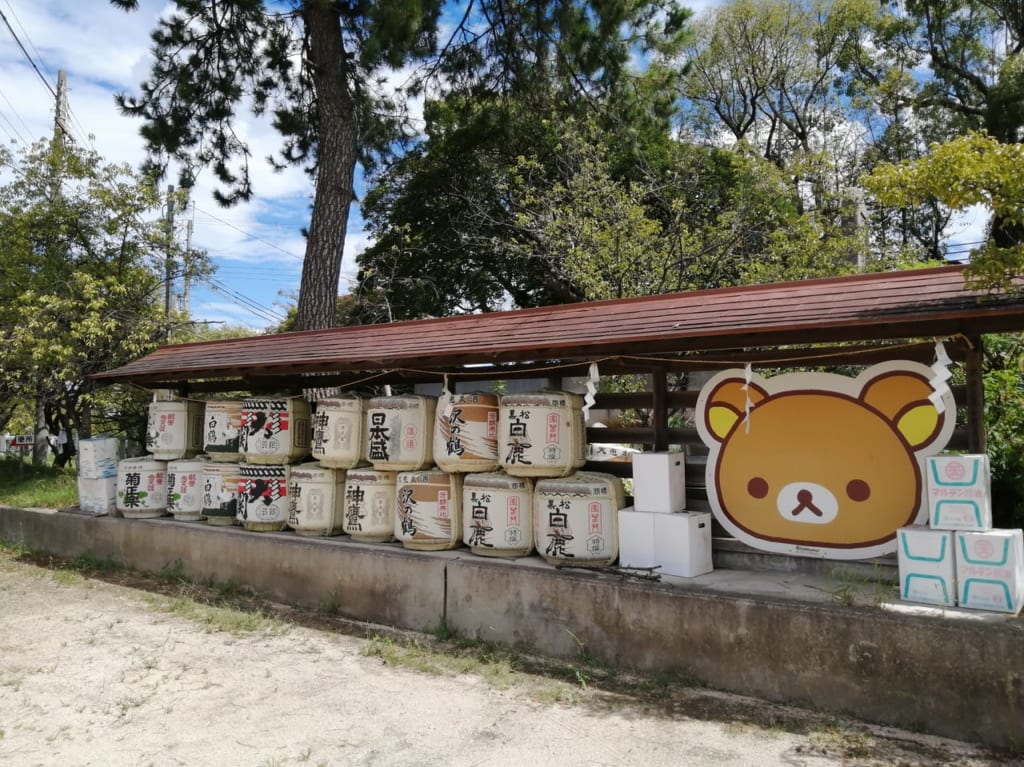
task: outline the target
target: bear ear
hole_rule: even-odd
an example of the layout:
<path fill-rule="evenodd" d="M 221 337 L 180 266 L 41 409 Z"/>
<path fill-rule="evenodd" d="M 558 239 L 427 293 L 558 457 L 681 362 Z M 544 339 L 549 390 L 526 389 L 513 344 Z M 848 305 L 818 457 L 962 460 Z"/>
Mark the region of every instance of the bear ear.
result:
<path fill-rule="evenodd" d="M 862 390 L 861 400 L 881 413 L 888 419 L 913 449 L 917 450 L 926 446 L 936 439 L 942 430 L 946 415 L 940 412 L 929 398 L 934 390 L 926 377 L 907 371 L 887 371 L 870 380 Z"/>
<path fill-rule="evenodd" d="M 727 378 L 718 383 L 706 400 L 704 415 L 707 432 L 719 441 L 723 441 L 735 425 L 745 415 L 748 396 L 751 402 L 756 405 L 767 397 L 765 390 L 752 383 L 747 385 L 744 378 Z"/>

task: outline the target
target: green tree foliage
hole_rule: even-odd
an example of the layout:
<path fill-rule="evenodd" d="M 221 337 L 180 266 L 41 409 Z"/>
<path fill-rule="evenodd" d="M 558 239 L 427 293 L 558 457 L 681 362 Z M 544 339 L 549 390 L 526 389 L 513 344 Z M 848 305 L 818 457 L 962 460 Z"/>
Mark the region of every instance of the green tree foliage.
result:
<path fill-rule="evenodd" d="M 961 210 L 976 205 L 986 205 L 1005 233 L 1024 225 L 1024 145 L 1017 143 L 1003 143 L 984 132 L 973 132 L 945 143 L 932 146 L 930 154 L 917 161 L 879 165 L 863 182 L 883 204 L 894 206 L 913 206 L 922 200 L 933 199 L 953 210 Z M 979 288 L 1004 288 L 1010 286 L 1014 277 L 1024 274 L 1024 242 L 1014 239 L 1002 244 L 1003 240 L 993 237 L 973 251 L 967 274 Z"/>
<path fill-rule="evenodd" d="M 386 151 L 403 136 L 402 96 L 383 90 L 383 74 L 434 50 L 440 0 L 376 0 L 372 2 L 334 2 L 330 0 L 294 0 L 283 5 L 256 0 L 175 0 L 173 12 L 164 16 L 152 35 L 155 64 L 139 95 L 118 98 L 124 112 L 144 119 L 143 132 L 154 168 L 162 172 L 173 159 L 181 165 L 179 184 L 188 189 L 200 167 L 211 167 L 222 187 L 217 198 L 226 205 L 249 199 L 252 193 L 249 170 L 250 149 L 237 130 L 238 111 L 246 109 L 257 115 L 268 114 L 284 141 L 276 165 L 305 165 L 315 177 L 315 191 L 298 302 L 297 325 L 301 330 L 332 326 L 357 160 L 371 165 L 375 152 Z M 137 0 L 110 0 L 124 9 L 137 8 Z"/>
<path fill-rule="evenodd" d="M 527 3 L 516 0 L 486 0 L 470 7 L 435 66 L 422 74 L 434 97 L 426 103 L 424 140 L 409 153 L 375 175 L 363 209 L 376 243 L 361 256 L 356 318 L 362 322 L 492 309 L 511 303 L 520 307 L 579 300 L 585 295 L 544 252 L 514 238 L 525 235 L 506 196 L 516 182 L 515 174 L 529 167 L 530 182 L 539 188 L 565 180 L 559 146 L 561 126 L 572 120 L 596 123 L 604 133 L 603 144 L 615 148 L 609 159 L 616 179 L 639 177 L 648 165 L 665 162 L 669 123 L 678 94 L 678 79 L 670 63 L 686 37 L 686 13 L 673 2 L 646 0 L 615 2 L 570 0 L 548 3 Z M 630 65 L 637 58 L 648 64 L 642 71 Z"/>
<path fill-rule="evenodd" d="M 160 277 L 166 243 L 154 187 L 135 176 L 127 166 L 103 165 L 97 155 L 72 147 L 40 143 L 18 157 L 0 149 L 0 165 L 11 180 L 0 189 L 0 320 L 0 400 L 33 413 L 36 401 L 42 403 L 49 432 L 89 436 L 95 389 L 89 375 L 126 362 L 152 349 L 166 332 Z M 56 459 L 62 464 L 73 454 L 73 442 L 67 441 Z"/>

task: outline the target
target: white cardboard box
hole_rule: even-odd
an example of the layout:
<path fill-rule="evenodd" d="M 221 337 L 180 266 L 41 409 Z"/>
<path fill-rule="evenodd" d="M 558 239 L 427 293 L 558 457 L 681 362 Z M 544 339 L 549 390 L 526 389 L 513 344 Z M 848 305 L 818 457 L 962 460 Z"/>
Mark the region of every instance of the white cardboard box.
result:
<path fill-rule="evenodd" d="M 670 514 L 654 513 L 654 552 L 656 564 L 660 566 L 659 572 L 663 574 L 687 577 L 694 577 L 713 571 L 711 540 L 711 514 L 706 512 L 683 512 Z"/>
<path fill-rule="evenodd" d="M 654 552 L 654 521 L 655 513 L 636 511 L 634 507 L 628 507 L 618 511 L 619 539 L 619 564 L 623 567 L 652 567 L 656 564 Z"/>
<path fill-rule="evenodd" d="M 927 460 L 927 489 L 930 526 L 937 529 L 982 531 L 992 528 L 990 473 L 987 454 L 930 456 Z"/>
<path fill-rule="evenodd" d="M 119 458 L 119 440 L 109 435 L 79 440 L 77 448 L 78 456 L 79 476 L 91 479 L 117 477 L 117 465 Z"/>
<path fill-rule="evenodd" d="M 685 490 L 685 454 L 681 452 L 664 452 L 638 453 L 633 454 L 632 463 L 634 507 L 637 511 L 665 513 L 672 513 L 684 511 L 686 505 Z"/>
<path fill-rule="evenodd" d="M 1021 529 L 1004 530 L 998 529 L 980 532 L 956 532 L 956 566 L 960 606 L 965 607 L 1017 614 L 1024 606 L 1024 534 Z"/>
<path fill-rule="evenodd" d="M 116 507 L 116 493 L 117 477 L 107 477 L 91 478 L 79 476 L 77 480 L 79 499 L 79 506 L 82 511 L 97 515 L 114 514 Z"/>
<path fill-rule="evenodd" d="M 954 607 L 957 598 L 954 531 L 938 530 L 921 525 L 898 528 L 897 533 L 897 545 L 900 595 L 903 600 Z"/>

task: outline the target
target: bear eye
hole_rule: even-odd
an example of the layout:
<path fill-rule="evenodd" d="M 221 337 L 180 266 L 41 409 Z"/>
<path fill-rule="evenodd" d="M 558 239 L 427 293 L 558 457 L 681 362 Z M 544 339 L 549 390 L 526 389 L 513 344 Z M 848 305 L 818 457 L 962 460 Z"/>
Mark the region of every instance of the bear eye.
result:
<path fill-rule="evenodd" d="M 760 477 L 753 477 L 748 483 L 747 490 L 752 497 L 760 499 L 767 496 L 769 489 L 767 481 Z"/>
<path fill-rule="evenodd" d="M 854 479 L 849 482 L 846 487 L 846 492 L 849 498 L 854 501 L 859 502 L 867 500 L 870 496 L 871 491 L 869 486 L 865 481 L 858 479 Z"/>

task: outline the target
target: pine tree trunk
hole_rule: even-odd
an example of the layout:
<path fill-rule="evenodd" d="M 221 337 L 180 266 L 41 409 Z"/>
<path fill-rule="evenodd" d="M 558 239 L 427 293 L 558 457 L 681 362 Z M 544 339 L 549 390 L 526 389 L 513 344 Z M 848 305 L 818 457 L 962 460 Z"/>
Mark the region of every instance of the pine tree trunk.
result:
<path fill-rule="evenodd" d="M 334 326 L 342 258 L 350 206 L 353 198 L 353 181 L 357 153 L 358 119 L 351 89 L 351 75 L 343 46 L 340 21 L 330 2 L 322 0 L 307 0 L 304 7 L 304 17 L 309 39 L 314 88 L 317 102 L 319 142 L 314 202 L 298 300 L 296 326 L 298 330 L 320 329 Z M 324 169 L 342 168 L 339 175 L 327 174 Z"/>

